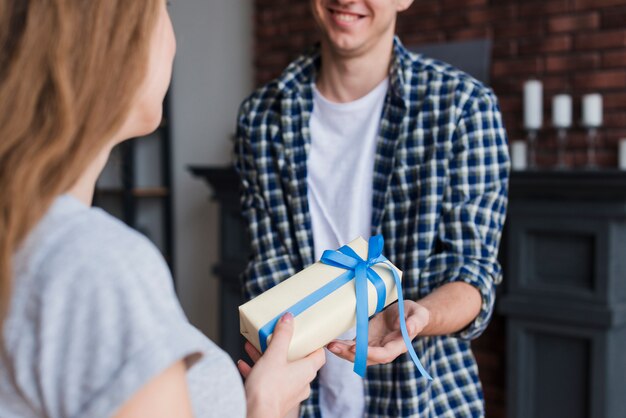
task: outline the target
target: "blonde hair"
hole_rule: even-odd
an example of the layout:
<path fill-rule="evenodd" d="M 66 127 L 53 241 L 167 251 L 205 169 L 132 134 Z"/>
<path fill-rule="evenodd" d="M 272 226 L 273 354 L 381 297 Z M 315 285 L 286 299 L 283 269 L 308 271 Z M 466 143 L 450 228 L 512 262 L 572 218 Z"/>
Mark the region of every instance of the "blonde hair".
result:
<path fill-rule="evenodd" d="M 46 212 L 55 197 L 69 189 L 122 125 L 146 73 L 152 33 L 156 25 L 161 0 L 0 0 L 0 324 L 7 313 L 12 289 L 12 258 L 27 234 Z"/>

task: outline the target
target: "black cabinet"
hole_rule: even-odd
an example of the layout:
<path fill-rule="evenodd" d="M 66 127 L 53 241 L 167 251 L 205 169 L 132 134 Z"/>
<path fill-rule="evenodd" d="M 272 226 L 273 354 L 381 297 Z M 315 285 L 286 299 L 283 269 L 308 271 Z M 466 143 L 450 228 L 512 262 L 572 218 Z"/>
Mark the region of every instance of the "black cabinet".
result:
<path fill-rule="evenodd" d="M 499 310 L 507 319 L 507 354 L 508 416 L 517 418 L 590 417 L 626 417 L 624 398 L 626 391 L 626 173 L 597 171 L 581 172 L 516 172 L 511 177 L 509 213 L 507 222 L 505 280 L 506 292 L 499 302 Z"/>
<path fill-rule="evenodd" d="M 244 301 L 240 276 L 247 264 L 250 252 L 248 238 L 247 225 L 241 214 L 239 199 L 239 181 L 237 175 L 232 168 L 190 167 L 190 171 L 196 176 L 205 180 L 213 192 L 213 198 L 220 203 L 219 234 L 219 260 L 213 271 L 220 281 L 219 313 L 220 317 L 220 345 L 235 361 L 244 357 L 243 345 L 245 341 L 239 332 L 239 317 L 238 308 Z"/>

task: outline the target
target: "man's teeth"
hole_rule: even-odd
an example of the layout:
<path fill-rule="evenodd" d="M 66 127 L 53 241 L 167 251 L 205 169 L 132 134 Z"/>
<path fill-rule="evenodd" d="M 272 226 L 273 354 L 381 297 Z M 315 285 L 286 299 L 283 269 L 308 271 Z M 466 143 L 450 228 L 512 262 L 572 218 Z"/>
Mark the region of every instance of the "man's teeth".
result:
<path fill-rule="evenodd" d="M 357 20 L 358 18 L 358 16 L 352 14 L 348 14 L 338 13 L 336 11 L 335 16 L 337 19 L 337 20 L 345 22 L 352 22 Z"/>

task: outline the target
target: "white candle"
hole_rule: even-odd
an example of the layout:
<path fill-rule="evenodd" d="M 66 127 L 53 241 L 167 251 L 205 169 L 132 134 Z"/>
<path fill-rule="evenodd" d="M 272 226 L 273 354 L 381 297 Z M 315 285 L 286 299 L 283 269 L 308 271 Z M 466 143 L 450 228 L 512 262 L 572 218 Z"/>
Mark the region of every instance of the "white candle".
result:
<path fill-rule="evenodd" d="M 559 128 L 567 128 L 571 127 L 572 123 L 572 96 L 565 94 L 554 96 L 553 101 L 553 123 L 554 127 Z"/>
<path fill-rule="evenodd" d="M 524 127 L 529 130 L 537 130 L 541 128 L 543 119 L 543 90 L 542 83 L 537 80 L 530 80 L 524 83 Z"/>
<path fill-rule="evenodd" d="M 619 168 L 622 170 L 626 170 L 626 138 L 624 138 L 619 141 Z"/>
<path fill-rule="evenodd" d="M 601 126 L 603 122 L 603 102 L 601 94 L 588 94 L 583 97 L 582 104 L 582 111 L 583 125 L 588 128 L 597 128 Z"/>
<path fill-rule="evenodd" d="M 527 167 L 527 144 L 523 141 L 513 141 L 511 145 L 511 156 L 512 168 L 515 170 L 525 170 Z"/>

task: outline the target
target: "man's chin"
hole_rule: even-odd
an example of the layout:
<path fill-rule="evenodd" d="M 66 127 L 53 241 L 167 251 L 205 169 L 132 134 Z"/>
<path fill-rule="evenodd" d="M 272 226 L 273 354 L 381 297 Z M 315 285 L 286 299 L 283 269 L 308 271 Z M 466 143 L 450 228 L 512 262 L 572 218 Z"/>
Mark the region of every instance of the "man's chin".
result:
<path fill-rule="evenodd" d="M 329 48 L 338 56 L 347 57 L 351 57 L 358 56 L 364 49 L 365 44 L 364 40 L 358 39 L 353 38 L 355 37 L 341 37 L 334 39 L 329 39 L 327 40 Z"/>

